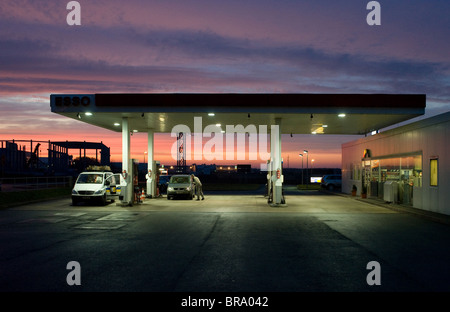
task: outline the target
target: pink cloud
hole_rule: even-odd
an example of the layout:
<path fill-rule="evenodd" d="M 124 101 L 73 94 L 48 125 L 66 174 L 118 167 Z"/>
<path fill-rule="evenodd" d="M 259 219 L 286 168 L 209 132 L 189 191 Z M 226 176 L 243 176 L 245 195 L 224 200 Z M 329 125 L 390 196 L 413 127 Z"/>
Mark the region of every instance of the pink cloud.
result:
<path fill-rule="evenodd" d="M 78 123 L 50 113 L 47 100 L 50 93 L 145 92 L 264 92 L 427 93 L 429 110 L 440 109 L 447 104 L 450 97 L 448 89 L 450 55 L 448 19 L 449 1 L 400 1 L 382 2 L 382 26 L 375 28 L 365 24 L 366 2 L 356 1 L 168 1 L 120 0 L 82 1 L 82 24 L 79 28 L 68 26 L 65 21 L 67 1 L 18 1 L 6 0 L 0 6 L 0 122 L 1 138 L 51 139 L 104 141 L 112 149 L 113 159 L 121 159 L 120 135 L 85 125 L 80 129 Z M 302 165 L 296 156 L 298 147 L 308 145 L 317 151 L 316 162 L 336 166 L 340 161 L 340 148 L 324 137 L 319 140 L 329 148 L 318 147 L 312 137 L 293 140 L 287 139 L 284 149 L 292 164 Z M 163 151 L 155 157 L 170 160 L 167 149 L 171 141 L 160 137 L 157 144 Z M 137 136 L 133 138 L 137 158 L 146 148 L 145 140 Z M 41 97 L 37 103 L 30 100 L 31 96 Z"/>

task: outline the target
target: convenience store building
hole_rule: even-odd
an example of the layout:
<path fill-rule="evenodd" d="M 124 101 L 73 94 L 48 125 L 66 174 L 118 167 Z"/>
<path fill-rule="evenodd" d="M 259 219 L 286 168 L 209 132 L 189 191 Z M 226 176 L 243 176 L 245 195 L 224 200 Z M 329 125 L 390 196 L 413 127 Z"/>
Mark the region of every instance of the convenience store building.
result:
<path fill-rule="evenodd" d="M 357 195 L 361 195 L 361 190 L 366 187 L 368 197 L 377 198 L 433 212 L 450 215 L 450 112 L 436 116 L 343 144 L 342 149 L 342 191 L 350 194 L 354 185 L 357 189 Z"/>

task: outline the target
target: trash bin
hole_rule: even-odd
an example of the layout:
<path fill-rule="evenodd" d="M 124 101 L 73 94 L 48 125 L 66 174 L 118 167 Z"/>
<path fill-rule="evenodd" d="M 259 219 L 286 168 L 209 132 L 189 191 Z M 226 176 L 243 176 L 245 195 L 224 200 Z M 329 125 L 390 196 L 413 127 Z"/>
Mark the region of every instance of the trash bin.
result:
<path fill-rule="evenodd" d="M 395 181 L 386 181 L 384 184 L 384 191 L 383 189 L 384 197 L 384 201 L 391 203 L 394 203 L 398 201 L 397 199 L 398 195 L 398 183 Z"/>

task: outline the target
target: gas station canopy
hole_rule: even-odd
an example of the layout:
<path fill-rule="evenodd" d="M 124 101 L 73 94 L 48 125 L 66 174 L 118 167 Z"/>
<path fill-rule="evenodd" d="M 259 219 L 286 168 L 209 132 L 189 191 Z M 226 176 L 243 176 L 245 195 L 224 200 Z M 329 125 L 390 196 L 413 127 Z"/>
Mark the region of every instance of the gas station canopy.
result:
<path fill-rule="evenodd" d="M 270 162 L 266 164 L 269 204 L 274 205 L 286 205 L 282 190 L 283 182 L 281 148 L 281 134 L 363 134 L 390 126 L 423 114 L 426 106 L 426 95 L 352 94 L 276 94 L 262 93 L 258 94 L 184 93 L 156 94 L 81 94 L 51 95 L 50 101 L 52 112 L 97 126 L 122 133 L 122 165 L 124 185 L 122 185 L 121 200 L 123 205 L 133 204 L 133 191 L 136 187 L 134 178 L 137 174 L 130 156 L 130 134 L 134 132 L 146 132 L 148 136 L 148 161 L 147 196 L 157 195 L 155 179 L 154 146 L 154 133 L 177 133 L 178 152 L 177 157 L 181 167 L 185 166 L 184 133 L 203 133 L 203 127 L 214 125 L 224 131 L 228 131 L 228 126 L 232 126 L 233 132 L 245 132 L 248 126 L 278 126 L 278 130 L 270 133 Z"/>
<path fill-rule="evenodd" d="M 193 132 L 194 126 L 194 117 L 202 117 L 203 127 L 211 124 L 232 125 L 268 125 L 274 125 L 277 118 L 282 120 L 281 132 L 287 134 L 363 134 L 399 123 L 424 114 L 426 105 L 426 95 L 422 94 L 332 94 L 254 93 L 191 93 L 101 94 L 52 94 L 50 98 L 51 111 L 55 113 L 113 131 L 121 132 L 122 118 L 127 117 L 130 129 L 136 132 L 146 132 L 150 130 L 156 133 L 170 133 L 173 127 L 179 125 L 187 125 Z"/>

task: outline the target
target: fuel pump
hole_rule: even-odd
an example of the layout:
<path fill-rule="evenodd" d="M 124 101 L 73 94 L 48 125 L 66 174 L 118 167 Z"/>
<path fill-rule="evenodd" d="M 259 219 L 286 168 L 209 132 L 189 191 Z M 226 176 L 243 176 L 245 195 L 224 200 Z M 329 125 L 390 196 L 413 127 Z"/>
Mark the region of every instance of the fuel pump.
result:
<path fill-rule="evenodd" d="M 152 188 L 153 182 L 153 174 L 151 169 L 149 169 L 145 177 L 146 179 L 146 197 L 148 198 L 152 198 L 153 194 Z"/>
<path fill-rule="evenodd" d="M 273 199 L 272 180 L 272 163 L 269 158 L 269 160 L 267 160 L 267 174 L 266 195 L 268 198 L 268 202 L 269 204 L 272 203 Z"/>
<path fill-rule="evenodd" d="M 159 161 L 155 161 L 155 166 L 156 170 L 155 175 L 155 197 L 160 197 L 161 195 L 160 174 L 161 176 L 161 165 Z"/>
<path fill-rule="evenodd" d="M 140 200 L 141 193 L 139 187 L 139 161 L 136 159 L 132 159 L 132 178 L 133 196 L 133 200 L 132 204 L 139 202 Z"/>
<path fill-rule="evenodd" d="M 276 201 L 278 203 L 285 204 L 284 192 L 282 186 L 284 184 L 283 165 L 284 163 L 282 158 L 281 160 L 281 165 L 278 169 L 277 167 L 276 176 L 276 182 L 275 184 L 277 188 L 277 193 L 276 191 L 277 196 Z"/>
<path fill-rule="evenodd" d="M 135 186 L 139 187 L 138 186 L 138 168 L 139 162 L 135 159 L 131 159 L 128 172 L 126 169 L 122 170 L 121 176 L 120 181 L 121 179 L 121 191 L 119 197 L 122 206 L 132 206 L 135 201 Z"/>
<path fill-rule="evenodd" d="M 126 169 L 123 169 L 120 175 L 120 190 L 119 199 L 121 203 L 121 205 L 129 205 L 131 200 L 130 192 L 129 191 L 131 174 L 130 176 Z"/>
<path fill-rule="evenodd" d="M 153 169 L 149 169 L 146 175 L 146 194 L 148 198 L 155 198 L 158 196 L 158 192 L 159 172 L 160 162 L 158 161 L 153 161 L 152 167 L 151 168 Z"/>
<path fill-rule="evenodd" d="M 269 196 L 268 203 L 270 204 L 274 202 L 278 204 L 285 204 L 284 193 L 282 187 L 284 181 L 283 168 L 283 161 L 281 158 L 281 166 L 276 168 L 276 164 L 273 162 L 270 163 L 270 169 L 267 176 L 268 180 L 268 188 Z"/>

